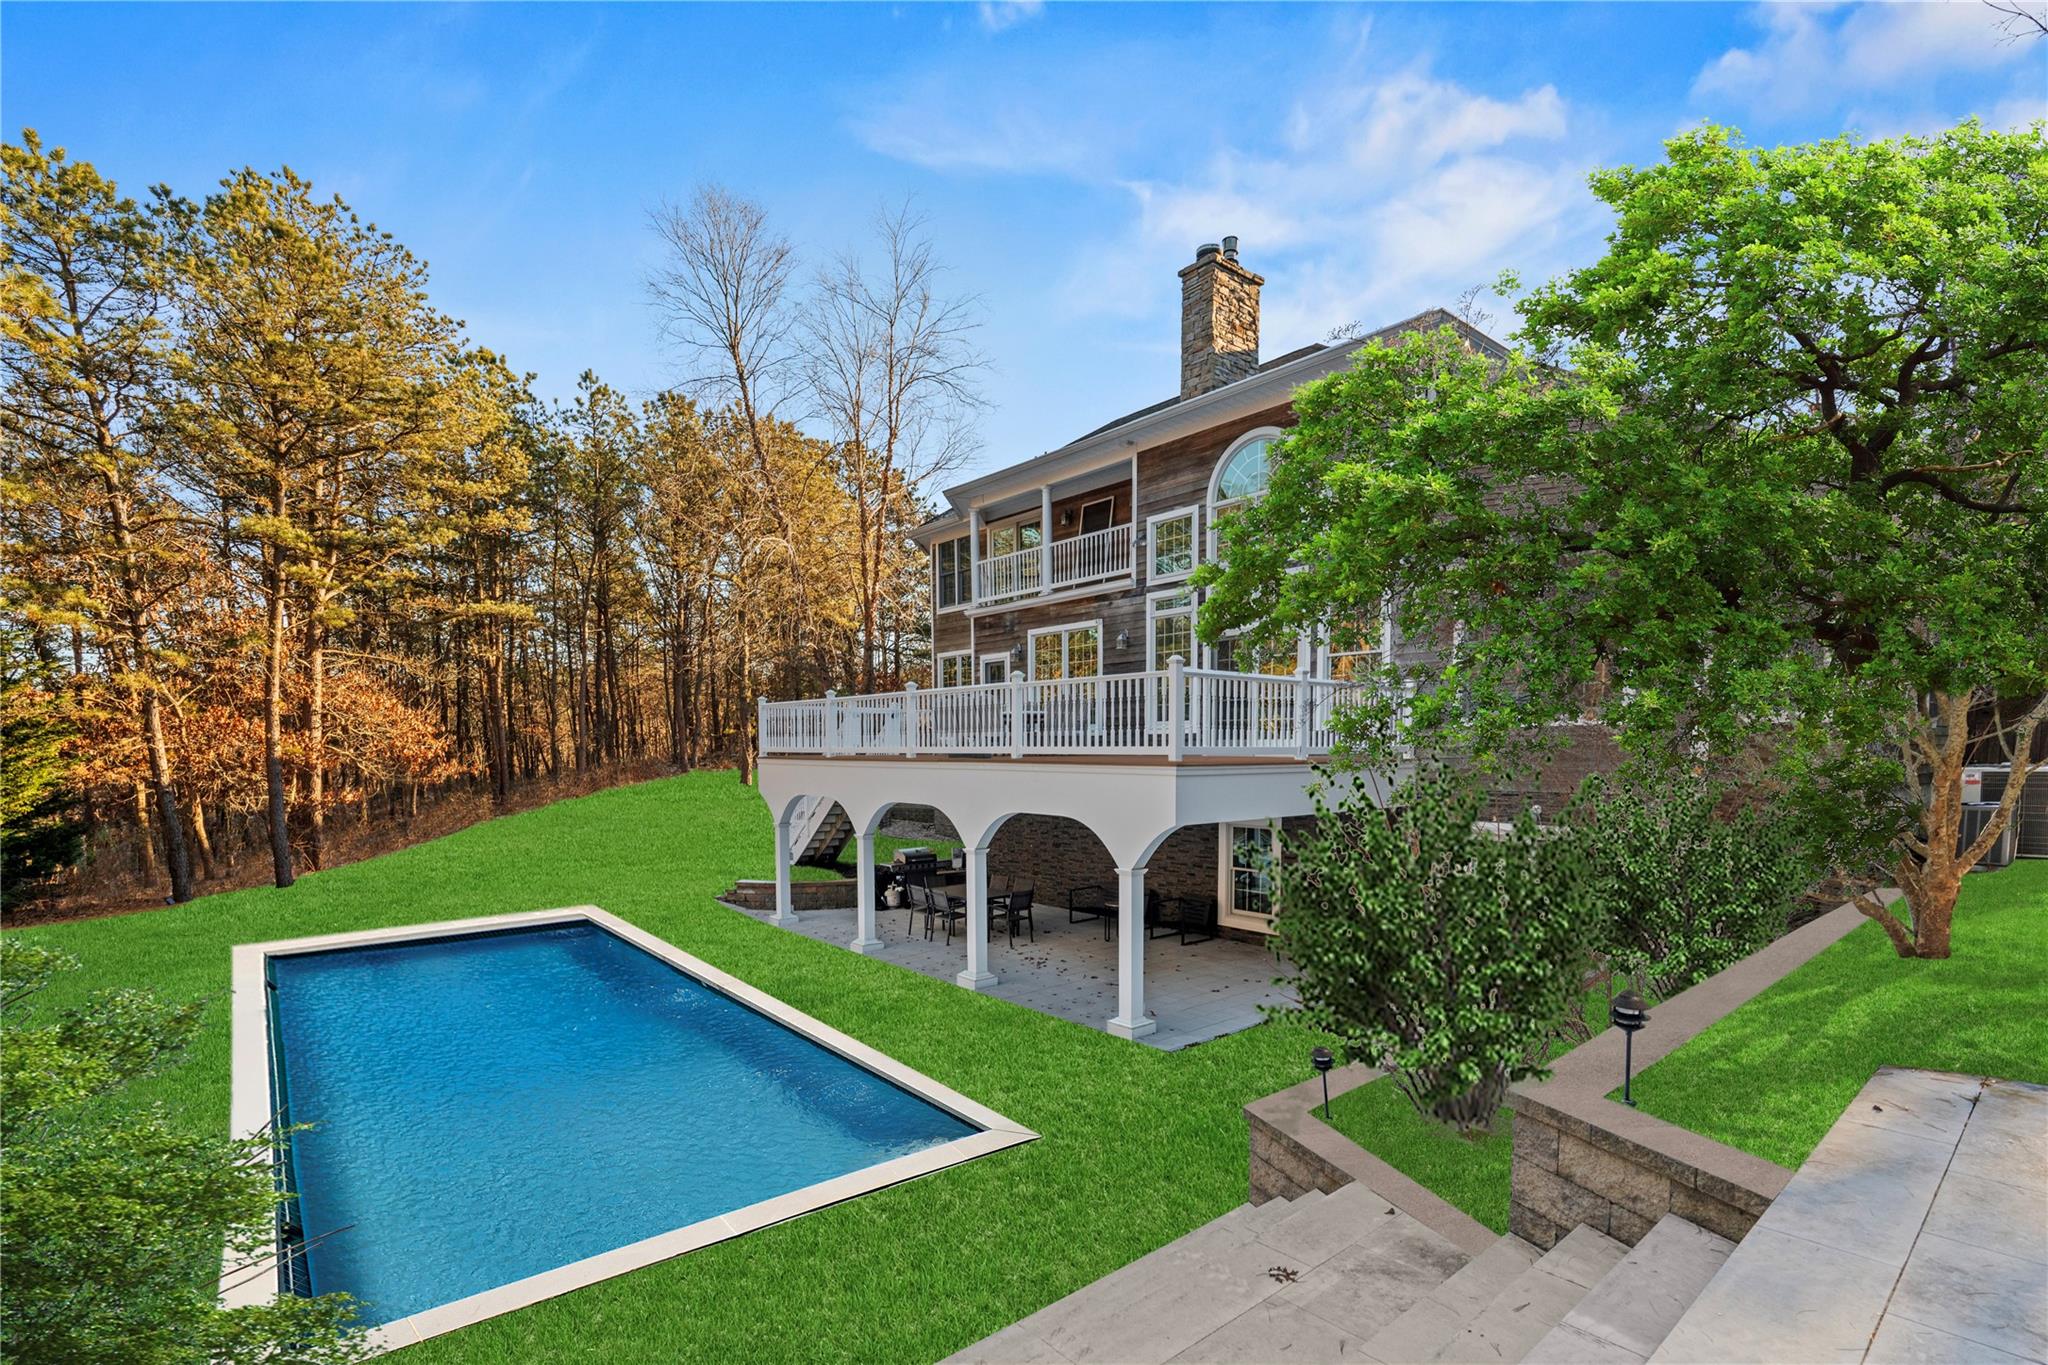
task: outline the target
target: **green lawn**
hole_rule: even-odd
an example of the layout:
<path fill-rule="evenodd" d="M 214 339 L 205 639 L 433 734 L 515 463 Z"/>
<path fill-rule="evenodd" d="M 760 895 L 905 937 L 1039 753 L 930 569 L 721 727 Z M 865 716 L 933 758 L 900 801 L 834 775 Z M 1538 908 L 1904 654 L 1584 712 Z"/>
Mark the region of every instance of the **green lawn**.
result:
<path fill-rule="evenodd" d="M 428 1362 L 528 1360 L 931 1360 L 964 1346 L 1243 1202 L 1247 1188 L 1243 1103 L 1306 1078 L 1310 1035 L 1275 1023 L 1176 1054 L 1161 1053 L 777 929 L 712 903 L 714 894 L 773 863 L 765 808 L 729 774 L 706 772 L 609 791 L 483 824 L 429 844 L 303 879 L 291 890 L 258 889 L 204 898 L 182 907 L 24 931 L 83 959 L 47 993 L 55 1005 L 106 986 L 144 986 L 172 998 L 211 997 L 206 1030 L 186 1064 L 138 1089 L 196 1129 L 224 1131 L 229 1104 L 228 950 L 233 943 L 584 903 L 600 905 L 1043 1134 L 1042 1140 L 749 1235 L 415 1347 L 405 1358 Z"/>
<path fill-rule="evenodd" d="M 1867 923 L 1634 1079 L 1633 1094 L 1647 1112 L 1791 1168 L 1801 1163 L 1878 1067 L 1889 1064 L 2048 1082 L 2048 861 L 2021 861 L 2004 870 L 1967 876 L 1953 923 L 1952 958 L 1936 961 L 1898 959 L 1879 926 Z"/>
<path fill-rule="evenodd" d="M 1422 1116 L 1388 1078 L 1381 1078 L 1332 1100 L 1330 1126 L 1486 1226 L 1504 1234 L 1508 1230 L 1511 1154 L 1511 1112 L 1502 1108 L 1491 1133 L 1466 1139 L 1450 1126 Z"/>

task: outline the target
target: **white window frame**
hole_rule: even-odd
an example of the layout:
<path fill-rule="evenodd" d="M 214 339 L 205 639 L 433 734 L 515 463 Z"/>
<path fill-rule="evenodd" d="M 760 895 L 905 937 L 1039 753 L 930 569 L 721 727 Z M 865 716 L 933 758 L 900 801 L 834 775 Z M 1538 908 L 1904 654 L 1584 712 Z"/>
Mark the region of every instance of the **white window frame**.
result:
<path fill-rule="evenodd" d="M 1200 603 L 1198 594 L 1190 587 L 1184 585 L 1146 594 L 1145 668 L 1149 671 L 1164 670 L 1168 665 L 1158 658 L 1157 624 L 1162 615 L 1187 615 L 1190 625 L 1189 653 L 1182 657 L 1185 665 L 1197 667 L 1202 647 L 1193 630 Z M 1170 694 L 1164 682 L 1155 689 L 1147 708 L 1147 728 L 1154 733 L 1164 733 L 1168 728 Z M 1167 599 L 1188 597 L 1188 606 L 1175 608 L 1167 613 L 1160 612 L 1157 605 Z"/>
<path fill-rule="evenodd" d="M 986 676 L 988 665 L 993 662 L 999 665 L 999 675 L 995 682 L 1009 682 L 1011 670 L 1010 655 L 1006 652 L 981 653 L 977 661 L 978 667 L 976 679 L 980 683 L 986 683 L 990 680 Z"/>
<path fill-rule="evenodd" d="M 1080 503 L 1075 512 L 1076 535 L 1092 534 L 1085 529 L 1089 509 L 1095 506 L 1107 504 L 1109 508 L 1109 522 L 1101 530 L 1113 529 L 1116 524 L 1114 519 L 1116 503 L 1116 496 L 1112 493 L 1102 497 L 1090 498 Z"/>
<path fill-rule="evenodd" d="M 933 541 L 931 546 L 930 567 L 931 599 L 935 615 L 968 610 L 975 605 L 974 596 L 975 589 L 973 567 L 972 534 L 965 533 Z M 951 605 L 942 605 L 937 587 L 941 572 L 938 565 L 940 546 L 959 542 L 967 553 L 966 593 Z"/>
<path fill-rule="evenodd" d="M 1105 674 L 1103 652 L 1105 643 L 1101 619 L 1081 620 L 1039 628 L 1026 633 L 1025 674 L 1028 680 L 1039 681 L 1036 668 L 1036 642 L 1040 636 L 1059 634 L 1062 638 L 1062 671 L 1060 677 L 1063 681 L 1072 676 L 1068 671 L 1069 649 L 1064 637 L 1071 632 L 1094 628 L 1097 638 L 1097 671 L 1092 676 L 1099 677 Z"/>
<path fill-rule="evenodd" d="M 934 686 L 940 688 L 957 687 L 967 685 L 974 680 L 974 658 L 971 650 L 954 650 L 935 655 L 933 672 Z M 965 670 L 964 676 L 967 682 L 948 683 L 944 681 L 945 673 L 945 663 L 950 660 L 960 661 Z"/>
<path fill-rule="evenodd" d="M 984 520 L 981 528 L 984 558 L 999 558 L 993 547 L 995 534 L 999 531 L 1017 529 L 1017 543 L 1014 549 L 1003 554 L 1016 553 L 1033 547 L 1022 544 L 1022 527 L 1035 522 L 1041 536 L 1037 547 L 1043 547 L 1048 539 L 1042 517 L 1042 509 L 1035 507 L 1009 516 L 993 520 Z"/>
<path fill-rule="evenodd" d="M 1217 900 L 1220 922 L 1231 927 L 1270 933 L 1280 912 L 1276 882 L 1269 896 L 1270 912 L 1262 915 L 1238 911 L 1234 904 L 1234 833 L 1241 828 L 1270 831 L 1272 858 L 1276 866 L 1282 854 L 1282 833 L 1279 820 L 1219 822 L 1217 885 Z"/>
<path fill-rule="evenodd" d="M 1251 499 L 1233 498 L 1219 502 L 1220 482 L 1223 473 L 1235 456 L 1246 447 L 1260 440 L 1271 441 L 1282 438 L 1286 433 L 1282 427 L 1266 426 L 1243 433 L 1229 445 L 1215 463 L 1209 483 L 1205 504 L 1208 526 L 1208 557 L 1214 561 L 1219 553 L 1217 526 L 1219 518 L 1233 508 Z"/>
<path fill-rule="evenodd" d="M 1146 521 L 1146 561 L 1148 582 L 1156 584 L 1180 582 L 1191 575 L 1195 566 L 1202 562 L 1202 505 L 1198 503 L 1149 516 Z M 1157 528 L 1160 523 L 1184 517 L 1191 520 L 1190 550 L 1191 560 L 1189 569 L 1162 575 L 1157 572 Z"/>

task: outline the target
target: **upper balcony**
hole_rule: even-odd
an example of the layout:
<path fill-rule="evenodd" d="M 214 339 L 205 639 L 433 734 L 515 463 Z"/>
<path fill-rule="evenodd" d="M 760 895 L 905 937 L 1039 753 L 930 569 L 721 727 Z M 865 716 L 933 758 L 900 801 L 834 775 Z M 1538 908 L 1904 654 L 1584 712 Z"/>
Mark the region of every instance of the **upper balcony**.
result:
<path fill-rule="evenodd" d="M 760 754 L 881 757 L 1148 756 L 1173 762 L 1206 757 L 1305 761 L 1329 755 L 1341 742 L 1336 719 L 1344 709 L 1369 701 L 1373 684 L 1308 676 L 1233 673 L 1187 668 L 1176 661 L 1166 670 L 1074 678 L 1011 681 L 870 695 L 759 703 Z"/>
<path fill-rule="evenodd" d="M 1133 563 L 1133 525 L 1124 523 L 980 559 L 975 568 L 975 605 L 989 605 L 1131 575 Z"/>

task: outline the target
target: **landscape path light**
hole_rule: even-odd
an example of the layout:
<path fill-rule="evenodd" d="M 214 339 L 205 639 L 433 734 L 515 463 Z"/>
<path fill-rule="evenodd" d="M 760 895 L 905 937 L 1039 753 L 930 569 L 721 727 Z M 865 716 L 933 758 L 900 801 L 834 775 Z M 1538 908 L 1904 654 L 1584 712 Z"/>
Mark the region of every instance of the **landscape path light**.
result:
<path fill-rule="evenodd" d="M 1311 1065 L 1322 1078 L 1323 1096 L 1323 1111 L 1326 1122 L 1330 1117 L 1329 1101 L 1328 1075 L 1334 1064 L 1334 1056 L 1327 1047 L 1317 1046 L 1311 1052 Z"/>
<path fill-rule="evenodd" d="M 1646 1026 L 1650 1017 L 1640 994 L 1632 988 L 1613 998 L 1610 1005 L 1610 1022 L 1624 1032 L 1624 1086 L 1623 1103 L 1631 1107 L 1636 1105 L 1631 1093 L 1632 1051 L 1633 1034 Z"/>

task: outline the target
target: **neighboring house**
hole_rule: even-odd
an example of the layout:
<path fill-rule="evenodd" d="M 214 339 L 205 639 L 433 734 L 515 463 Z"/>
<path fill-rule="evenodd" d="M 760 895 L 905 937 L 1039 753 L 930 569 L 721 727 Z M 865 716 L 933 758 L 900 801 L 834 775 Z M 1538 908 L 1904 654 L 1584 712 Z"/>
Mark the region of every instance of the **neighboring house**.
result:
<path fill-rule="evenodd" d="M 1291 823 L 1311 814 L 1309 762 L 1331 749 L 1330 719 L 1382 651 L 1408 648 L 1379 623 L 1359 623 L 1334 640 L 1303 639 L 1286 658 L 1257 658 L 1233 639 L 1205 647 L 1195 639 L 1192 570 L 1215 553 L 1217 521 L 1265 489 L 1268 445 L 1294 421 L 1290 396 L 1302 384 L 1346 367 L 1359 346 L 1404 332 L 1455 325 L 1478 350 L 1504 355 L 1502 344 L 1439 309 L 1340 344 L 1309 346 L 1260 362 L 1259 277 L 1241 263 L 1232 237 L 1182 268 L 1181 392 L 1101 426 L 1060 448 L 948 489 L 946 510 L 915 533 L 930 553 L 934 667 L 928 685 L 889 695 L 762 703 L 760 785 L 777 818 L 779 919 L 789 916 L 788 869 L 837 827 L 860 837 L 862 905 L 855 949 L 875 947 L 871 836 L 891 805 L 910 802 L 942 811 L 966 845 L 969 920 L 963 985 L 990 984 L 984 933 L 988 877 L 1034 883 L 1041 903 L 1057 905 L 1064 887 L 1113 884 L 1120 908 L 1119 1000 L 1111 1031 L 1134 1037 L 1154 1027 L 1144 1010 L 1142 917 L 1147 895 L 1213 906 L 1221 929 L 1248 936 L 1269 933 L 1275 912 L 1270 868 Z"/>

